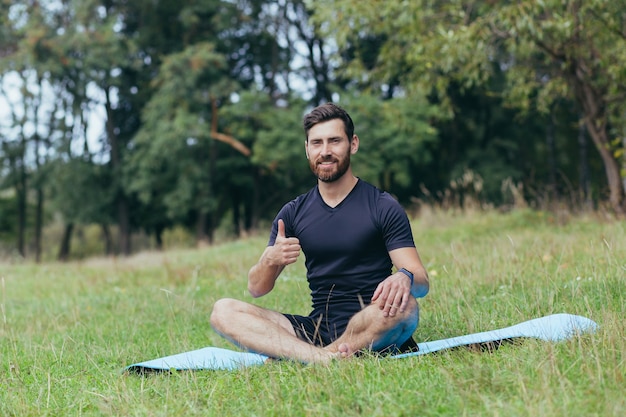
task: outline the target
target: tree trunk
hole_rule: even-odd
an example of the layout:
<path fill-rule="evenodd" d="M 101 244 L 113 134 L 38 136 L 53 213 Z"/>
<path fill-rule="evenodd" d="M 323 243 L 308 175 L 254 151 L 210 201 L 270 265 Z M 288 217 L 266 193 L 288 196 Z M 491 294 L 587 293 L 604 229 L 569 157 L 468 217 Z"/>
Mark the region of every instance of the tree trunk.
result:
<path fill-rule="evenodd" d="M 626 210 L 623 206 L 624 202 L 624 189 L 619 166 L 610 149 L 609 144 L 608 136 L 606 128 L 599 128 L 593 121 L 586 118 L 587 129 L 595 145 L 599 152 L 603 162 L 610 192 L 609 199 L 612 209 L 618 214 L 624 214 Z"/>
<path fill-rule="evenodd" d="M 247 206 L 248 212 L 247 216 L 248 218 L 247 222 L 249 225 L 249 230 L 252 229 L 256 230 L 259 226 L 260 212 L 260 205 L 261 195 L 259 190 L 261 189 L 261 174 L 258 168 L 253 168 L 253 192 L 249 202 Z"/>
<path fill-rule="evenodd" d="M 105 256 L 109 256 L 113 254 L 113 244 L 110 229 L 108 225 L 106 224 L 102 224 L 101 227 L 102 231 L 102 235 L 105 243 Z"/>
<path fill-rule="evenodd" d="M 584 123 L 580 123 L 579 126 L 578 140 L 579 148 L 579 159 L 580 157 L 579 166 L 580 171 L 579 174 L 579 188 L 585 210 L 592 210 L 592 201 L 590 189 L 590 183 L 591 183 L 588 157 L 587 140 L 585 127 Z"/>
<path fill-rule="evenodd" d="M 584 113 L 584 121 L 591 138 L 602 159 L 609 188 L 609 199 L 611 207 L 617 215 L 622 215 L 626 213 L 625 200 L 624 198 L 625 192 L 620 172 L 620 167 L 612 152 L 607 129 L 608 123 L 608 118 L 605 109 L 605 103 L 602 94 L 594 90 L 592 86 L 586 81 L 585 75 L 583 69 L 577 68 L 575 72 L 574 85 L 576 94 Z"/>
<path fill-rule="evenodd" d="M 231 191 L 233 218 L 233 233 L 238 237 L 242 237 L 241 228 L 241 202 L 239 189 L 236 187 L 232 187 Z"/>
<path fill-rule="evenodd" d="M 42 184 L 43 180 L 42 169 L 42 153 L 40 149 L 42 141 L 38 132 L 38 127 L 40 123 L 39 118 L 39 108 L 43 101 L 42 93 L 43 89 L 43 82 L 37 70 L 36 76 L 38 88 L 37 89 L 37 99 L 33 101 L 34 119 L 35 132 L 33 136 L 34 142 L 34 148 L 35 156 L 34 156 L 36 171 L 36 181 L 34 182 L 36 199 L 35 212 L 35 232 L 34 241 L 35 259 L 38 264 L 41 260 L 42 242 L 43 214 L 44 196 Z M 52 111 L 48 127 L 51 131 L 53 124 L 53 118 L 52 113 L 57 113 Z"/>
<path fill-rule="evenodd" d="M 621 169 L 622 177 L 622 183 L 625 196 L 626 194 L 626 127 L 622 138 L 622 144 L 624 152 L 622 155 L 622 171 Z M 625 206 L 625 212 L 626 210 L 626 200 L 624 204 Z M 626 121 L 626 115 L 625 113 L 624 118 Z"/>
<path fill-rule="evenodd" d="M 125 197 L 120 193 L 117 204 L 118 224 L 118 240 L 120 253 L 127 256 L 131 254 L 131 240 L 129 208 Z"/>
<path fill-rule="evenodd" d="M 253 206 L 254 196 L 252 196 L 246 195 L 243 202 L 244 214 L 243 213 L 244 219 L 244 231 L 247 236 L 255 225 L 254 218 L 254 213 Z M 252 193 L 256 194 L 256 190 Z"/>
<path fill-rule="evenodd" d="M 156 249 L 160 251 L 163 249 L 163 233 L 166 227 L 159 225 L 158 224 L 155 228 L 155 239 Z"/>
<path fill-rule="evenodd" d="M 206 230 L 208 221 L 208 214 L 202 212 L 198 212 L 196 222 L 196 243 L 198 247 L 211 244 L 210 238 L 207 234 Z"/>
<path fill-rule="evenodd" d="M 557 201 L 559 197 L 557 183 L 557 170 L 555 136 L 555 124 L 552 115 L 550 115 L 546 128 L 546 142 L 548 154 L 547 162 L 548 164 L 548 182 L 549 204 L 553 201 Z"/>
<path fill-rule="evenodd" d="M 35 259 L 38 264 L 41 260 L 42 242 L 43 214 L 44 194 L 41 185 L 38 184 L 36 190 L 36 202 L 35 225 Z"/>
<path fill-rule="evenodd" d="M 120 253 L 124 255 L 130 255 L 131 251 L 130 224 L 130 219 L 128 202 L 121 185 L 121 160 L 119 139 L 115 131 L 114 122 L 113 105 L 111 101 L 109 88 L 105 88 L 105 107 L 107 118 L 105 125 L 108 140 L 110 147 L 110 157 L 113 174 L 114 182 L 116 184 L 115 191 L 117 203 L 118 239 Z"/>
<path fill-rule="evenodd" d="M 71 247 L 71 239 L 74 227 L 74 224 L 70 222 L 70 223 L 66 224 L 59 251 L 57 258 L 60 261 L 68 261 Z"/>
<path fill-rule="evenodd" d="M 16 193 L 18 209 L 18 235 L 17 246 L 18 252 L 22 257 L 26 257 L 25 246 L 26 216 L 27 202 L 27 178 L 25 164 L 25 157 L 22 151 L 17 167 L 19 171 L 19 178 L 16 187 Z"/>

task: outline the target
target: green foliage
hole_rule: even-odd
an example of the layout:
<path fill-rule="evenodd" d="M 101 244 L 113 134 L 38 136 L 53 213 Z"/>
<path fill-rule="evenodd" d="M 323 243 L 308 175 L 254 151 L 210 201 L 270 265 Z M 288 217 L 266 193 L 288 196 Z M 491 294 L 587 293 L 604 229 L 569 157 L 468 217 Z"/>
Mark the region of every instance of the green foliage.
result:
<path fill-rule="evenodd" d="M 91 223 L 104 224 L 109 224 L 114 220 L 107 216 L 113 211 L 111 207 L 113 203 L 110 188 L 110 173 L 101 165 L 79 159 L 75 159 L 65 162 L 56 160 L 50 168 L 50 175 L 54 177 L 55 181 L 49 185 L 50 202 L 58 213 L 62 215 L 65 221 L 87 224 Z"/>
<path fill-rule="evenodd" d="M 349 77 L 371 80 L 371 84 L 382 83 L 393 84 L 397 78 L 402 90 L 409 92 L 432 92 L 445 107 L 454 112 L 454 105 L 449 94 L 450 88 L 459 88 L 462 93 L 491 84 L 494 76 L 504 75 L 506 82 L 492 93 L 504 97 L 504 103 L 526 114 L 534 112 L 552 113 L 555 106 L 567 101 L 575 103 L 583 117 L 604 164 L 614 210 L 623 212 L 624 190 L 617 172 L 618 160 L 604 151 L 610 142 L 609 123 L 624 127 L 626 77 L 623 69 L 626 63 L 626 36 L 624 32 L 623 1 L 599 0 L 588 2 L 537 1 L 496 3 L 485 1 L 468 4 L 458 0 L 444 2 L 414 1 L 358 2 L 351 0 L 315 2 L 315 21 L 324 23 L 325 33 L 336 37 L 340 50 L 349 50 L 374 38 L 383 43 L 377 45 L 375 56 L 349 55 L 345 67 Z"/>
<path fill-rule="evenodd" d="M 616 211 L 624 201 L 626 54 L 622 0 L 493 2 L 425 1 L 286 0 L 282 2 L 210 0 L 49 1 L 0 3 L 0 96 L 18 95 L 8 115 L 0 113 L 0 183 L 28 200 L 23 207 L 34 207 L 38 189 L 45 190 L 44 220 L 57 214 L 70 223 L 118 223 L 120 229 L 161 233 L 167 228 L 212 229 L 230 222 L 236 235 L 242 227 L 250 231 L 275 214 L 277 207 L 315 184 L 303 155 L 302 115 L 312 106 L 333 97 L 353 115 L 362 144 L 354 159 L 356 174 L 394 194 L 403 204 L 433 196 L 439 204 L 469 171 L 481 179 L 480 201 L 490 204 L 506 203 L 502 184 L 521 184 L 530 203 L 545 208 L 551 199 L 567 199 L 574 207 L 584 193 L 600 206 L 608 198 Z M 253 151 L 249 158 L 215 137 L 216 131 Z M 6 82 L 18 78 L 25 83 L 9 90 Z M 581 137 L 577 127 L 584 122 L 590 138 Z M 598 152 L 587 154 L 586 143 L 591 139 Z M 103 120 L 104 127 L 94 134 L 95 121 Z M 27 215 L 27 229 L 36 222 Z"/>
<path fill-rule="evenodd" d="M 607 222 L 597 218 L 559 218 L 542 212 L 520 211 L 505 215 L 490 213 L 479 216 L 457 216 L 429 212 L 413 222 L 417 245 L 431 276 L 431 293 L 421 301 L 421 320 L 415 336 L 421 342 L 502 327 L 547 314 L 567 312 L 592 318 L 601 326 L 597 333 L 558 343 L 524 340 L 489 353 L 463 349 L 400 360 L 383 360 L 369 355 L 325 366 L 307 366 L 283 361 L 236 371 L 181 372 L 140 377 L 121 373 L 127 364 L 208 346 L 233 347 L 209 328 L 208 319 L 213 303 L 220 297 L 236 297 L 274 309 L 305 314 L 310 308 L 303 261 L 286 268 L 272 293 L 254 301 L 245 291 L 247 268 L 256 261 L 267 241 L 265 236 L 202 249 L 141 254 L 123 259 L 93 259 L 77 263 L 36 265 L 26 262 L 1 265 L 0 283 L 0 413 L 4 415 L 165 415 L 171 416 L 282 415 L 357 416 L 421 415 L 446 416 L 473 415 L 559 416 L 622 415 L 626 409 L 623 388 L 625 289 L 626 232 L 624 222 Z"/>
<path fill-rule="evenodd" d="M 437 116 L 437 109 L 426 102 L 425 98 L 395 98 L 383 101 L 376 97 L 365 94 L 345 96 L 341 103 L 350 111 L 356 127 L 356 133 L 361 140 L 360 149 L 355 158 L 355 173 L 387 190 L 403 189 L 411 185 L 415 186 L 411 177 L 411 166 L 429 165 L 434 158 L 429 147 L 436 139 L 436 131 L 428 121 Z"/>
<path fill-rule="evenodd" d="M 259 99 L 253 95 L 242 96 L 240 112 L 242 109 L 245 114 L 253 117 L 257 122 L 256 134 L 257 138 L 254 144 L 252 161 L 259 166 L 263 173 L 276 179 L 288 190 L 299 189 L 305 184 L 313 184 L 312 176 L 307 163 L 305 153 L 305 136 L 302 124 L 302 120 L 307 109 L 305 103 L 301 100 L 293 100 L 288 107 L 271 107 L 270 103 Z"/>
<path fill-rule="evenodd" d="M 162 207 L 161 222 L 180 221 L 186 218 L 191 210 L 207 214 L 216 210 L 219 197 L 212 188 L 217 182 L 215 177 L 216 167 L 211 165 L 216 153 L 216 145 L 211 137 L 211 103 L 221 97 L 228 96 L 234 89 L 234 84 L 226 76 L 226 63 L 224 57 L 214 51 L 213 45 L 202 42 L 185 48 L 181 53 L 171 54 L 164 59 L 160 72 L 153 82 L 155 93 L 146 105 L 143 114 L 143 125 L 135 137 L 135 149 L 128 159 L 125 169 L 129 190 L 136 193 L 144 204 L 154 207 Z"/>

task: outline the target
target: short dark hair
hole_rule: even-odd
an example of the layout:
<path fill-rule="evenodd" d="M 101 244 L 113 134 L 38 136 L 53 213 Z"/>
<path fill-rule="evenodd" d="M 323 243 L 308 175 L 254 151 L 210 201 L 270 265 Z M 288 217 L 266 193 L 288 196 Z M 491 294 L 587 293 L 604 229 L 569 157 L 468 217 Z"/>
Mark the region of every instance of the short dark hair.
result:
<path fill-rule="evenodd" d="M 304 117 L 303 124 L 307 142 L 308 140 L 308 135 L 311 128 L 317 124 L 335 119 L 339 119 L 343 121 L 344 125 L 344 129 L 349 141 L 352 141 L 354 133 L 354 124 L 349 114 L 345 110 L 333 103 L 329 102 L 315 108 Z"/>

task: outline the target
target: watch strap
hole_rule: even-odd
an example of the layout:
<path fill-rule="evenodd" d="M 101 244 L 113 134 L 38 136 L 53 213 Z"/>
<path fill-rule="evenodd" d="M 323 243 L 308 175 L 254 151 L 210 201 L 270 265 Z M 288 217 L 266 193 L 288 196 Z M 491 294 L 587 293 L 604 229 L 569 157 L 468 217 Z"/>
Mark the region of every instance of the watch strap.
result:
<path fill-rule="evenodd" d="M 401 268 L 397 271 L 400 272 L 401 272 L 408 276 L 410 278 L 411 286 L 413 286 L 414 278 L 414 277 L 413 273 L 404 268 Z"/>

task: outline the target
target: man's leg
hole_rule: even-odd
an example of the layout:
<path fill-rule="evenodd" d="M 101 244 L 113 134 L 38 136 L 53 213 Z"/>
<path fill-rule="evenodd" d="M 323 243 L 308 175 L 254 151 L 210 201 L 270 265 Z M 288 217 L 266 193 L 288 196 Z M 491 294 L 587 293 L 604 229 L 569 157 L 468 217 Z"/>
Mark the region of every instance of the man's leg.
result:
<path fill-rule="evenodd" d="M 377 303 L 366 307 L 352 317 L 349 322 L 344 333 L 336 340 L 325 348 L 335 352 L 339 352 L 342 357 L 347 357 L 362 349 L 369 349 L 378 351 L 394 345 L 399 346 L 411 336 L 417 327 L 419 318 L 419 309 L 417 301 L 412 298 L 403 314 L 399 312 L 394 316 L 384 316 Z"/>
<path fill-rule="evenodd" d="M 263 308 L 241 301 L 233 299 L 220 299 L 214 305 L 210 320 L 215 331 L 241 348 L 276 358 L 287 358 L 301 361 L 306 363 L 315 362 L 328 362 L 338 356 L 337 351 L 334 352 L 314 346 L 298 338 L 290 321 L 281 313 Z"/>

